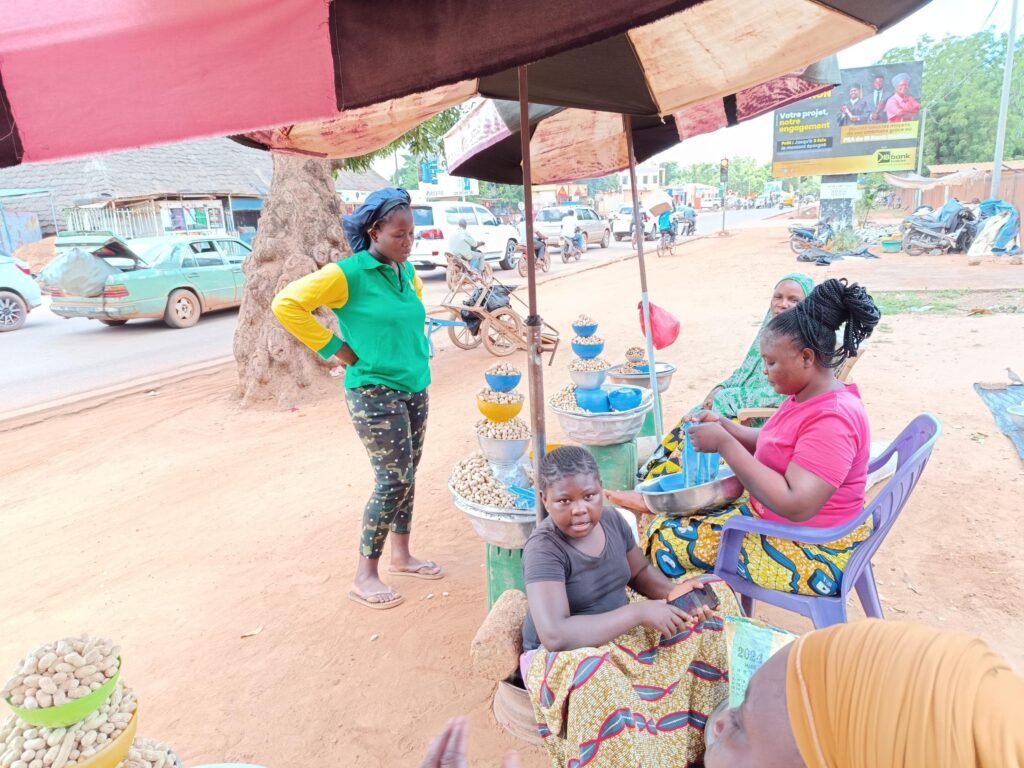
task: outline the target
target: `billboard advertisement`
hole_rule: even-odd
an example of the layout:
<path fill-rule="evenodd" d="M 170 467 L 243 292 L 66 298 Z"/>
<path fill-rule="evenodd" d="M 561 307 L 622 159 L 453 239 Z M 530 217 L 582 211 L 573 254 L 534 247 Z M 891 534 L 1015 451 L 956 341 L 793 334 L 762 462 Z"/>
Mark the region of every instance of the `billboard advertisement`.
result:
<path fill-rule="evenodd" d="M 774 111 L 773 177 L 784 177 L 912 170 L 916 169 L 920 134 L 922 61 L 841 70 L 841 86 Z"/>

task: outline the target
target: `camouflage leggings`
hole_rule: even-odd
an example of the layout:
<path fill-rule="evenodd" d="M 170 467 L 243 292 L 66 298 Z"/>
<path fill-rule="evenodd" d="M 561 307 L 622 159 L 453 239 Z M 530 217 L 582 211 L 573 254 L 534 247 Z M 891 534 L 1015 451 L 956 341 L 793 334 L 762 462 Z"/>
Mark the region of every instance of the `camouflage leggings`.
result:
<path fill-rule="evenodd" d="M 428 410 L 427 390 L 417 393 L 401 392 L 382 385 L 372 385 L 346 391 L 346 399 L 355 429 L 368 453 L 375 476 L 375 489 L 365 508 L 360 544 L 360 554 L 371 559 L 380 559 L 388 531 L 403 534 L 410 533 L 414 497 L 415 471 L 422 455 Z"/>

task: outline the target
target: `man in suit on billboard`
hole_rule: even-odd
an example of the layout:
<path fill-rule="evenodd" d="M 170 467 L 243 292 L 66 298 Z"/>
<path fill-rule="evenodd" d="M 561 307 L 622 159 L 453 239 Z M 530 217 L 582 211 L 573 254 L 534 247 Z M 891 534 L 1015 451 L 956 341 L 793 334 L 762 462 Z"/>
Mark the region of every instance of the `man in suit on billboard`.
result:
<path fill-rule="evenodd" d="M 887 101 L 893 94 L 893 90 L 889 87 L 884 74 L 877 72 L 872 75 L 872 86 L 866 95 L 866 99 L 870 107 L 870 120 L 884 122 L 888 119 L 885 111 Z"/>

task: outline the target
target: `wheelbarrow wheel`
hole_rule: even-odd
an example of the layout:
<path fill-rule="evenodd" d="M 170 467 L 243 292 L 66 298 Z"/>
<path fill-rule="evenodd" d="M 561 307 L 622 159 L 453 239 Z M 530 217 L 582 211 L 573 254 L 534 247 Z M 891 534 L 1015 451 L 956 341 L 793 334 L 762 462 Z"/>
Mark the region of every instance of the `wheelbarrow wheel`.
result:
<path fill-rule="evenodd" d="M 450 339 L 455 346 L 464 350 L 470 350 L 475 348 L 481 344 L 483 340 L 482 334 L 474 335 L 465 324 L 454 326 L 448 326 L 448 334 Z"/>
<path fill-rule="evenodd" d="M 523 323 L 518 314 L 509 310 L 499 310 L 486 319 L 481 329 L 481 333 L 485 347 L 491 354 L 501 357 L 511 355 L 522 348 L 525 335 Z"/>
<path fill-rule="evenodd" d="M 449 266 L 446 271 L 447 288 L 451 291 L 456 291 L 461 285 L 464 279 L 464 273 L 460 268 Z"/>

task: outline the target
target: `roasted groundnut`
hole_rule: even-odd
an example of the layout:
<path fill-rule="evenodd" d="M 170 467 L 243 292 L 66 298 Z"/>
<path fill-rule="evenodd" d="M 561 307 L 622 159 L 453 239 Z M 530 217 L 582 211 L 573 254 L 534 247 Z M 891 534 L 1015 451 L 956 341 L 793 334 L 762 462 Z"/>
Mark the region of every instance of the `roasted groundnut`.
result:
<path fill-rule="evenodd" d="M 169 743 L 137 737 L 133 742 L 124 761 L 119 764 L 117 768 L 173 768 L 180 762 Z"/>
<path fill-rule="evenodd" d="M 484 401 L 499 404 L 509 404 L 521 402 L 524 398 L 523 394 L 515 391 L 506 393 L 496 392 L 486 387 L 478 393 L 478 398 Z"/>
<path fill-rule="evenodd" d="M 578 336 L 573 338 L 572 343 L 577 345 L 586 346 L 599 345 L 604 343 L 604 341 L 601 337 L 595 336 L 582 337 Z"/>
<path fill-rule="evenodd" d="M 466 500 L 479 505 L 507 509 L 515 506 L 515 497 L 501 486 L 494 476 L 486 459 L 480 454 L 476 454 L 456 464 L 450 478 L 451 486 L 459 496 Z"/>
<path fill-rule="evenodd" d="M 521 375 L 521 372 L 514 366 L 505 362 L 501 362 L 493 365 L 487 369 L 487 373 L 494 375 L 505 375 L 509 376 L 514 375 Z"/>
<path fill-rule="evenodd" d="M 84 636 L 68 638 L 47 644 L 29 654 L 19 666 L 19 671 L 7 681 L 0 693 L 3 698 L 10 698 L 12 704 L 29 709 L 42 708 L 63 704 L 69 699 L 79 698 L 100 687 L 113 677 L 119 667 L 118 657 L 119 649 L 109 640 Z"/>
<path fill-rule="evenodd" d="M 563 411 L 573 413 L 584 413 L 585 411 L 579 407 L 576 401 L 576 386 L 571 384 L 557 392 L 550 398 L 549 403 L 553 408 Z"/>
<path fill-rule="evenodd" d="M 479 420 L 476 425 L 476 431 L 478 435 L 496 440 L 518 440 L 529 439 L 531 435 L 529 428 L 522 419 L 516 417 L 509 421 L 503 422 L 496 422 L 485 419 Z"/>
<path fill-rule="evenodd" d="M 570 363 L 568 367 L 570 371 L 585 372 L 595 372 L 607 370 L 611 367 L 607 361 L 602 358 L 597 358 L 586 360 L 579 358 L 574 358 Z"/>
<path fill-rule="evenodd" d="M 580 314 L 577 318 L 574 323 L 575 325 L 584 326 L 597 325 L 596 321 L 589 316 L 585 314 Z"/>

